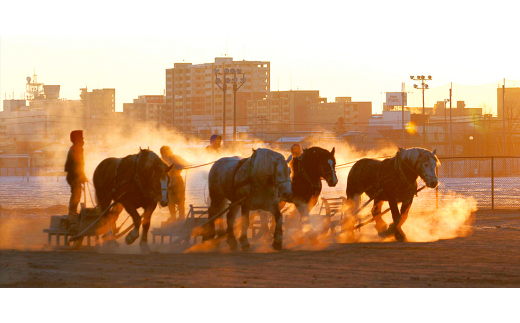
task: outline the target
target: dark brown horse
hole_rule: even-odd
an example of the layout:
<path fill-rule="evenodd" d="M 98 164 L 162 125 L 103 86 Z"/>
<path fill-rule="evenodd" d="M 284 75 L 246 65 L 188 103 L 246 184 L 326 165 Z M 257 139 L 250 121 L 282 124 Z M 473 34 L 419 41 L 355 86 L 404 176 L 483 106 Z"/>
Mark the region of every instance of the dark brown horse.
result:
<path fill-rule="evenodd" d="M 107 243 L 117 245 L 115 238 L 116 231 L 115 222 L 124 208 L 132 217 L 134 228 L 125 238 L 126 244 L 132 244 L 139 236 L 139 228 L 142 223 L 143 229 L 140 245 L 143 251 L 148 252 L 147 235 L 150 225 L 151 216 L 156 207 L 158 202 L 163 206 L 168 206 L 168 189 L 169 179 L 167 175 L 172 166 L 166 165 L 164 161 L 153 152 L 149 150 L 141 150 L 138 154 L 128 156 L 123 158 L 108 158 L 102 161 L 96 168 L 94 172 L 93 180 L 96 191 L 96 196 L 101 210 L 108 208 L 113 201 L 117 202 L 107 215 L 108 228 Z M 141 206 L 144 210 L 141 222 L 141 217 L 137 211 Z"/>
<path fill-rule="evenodd" d="M 420 176 L 428 188 L 435 188 L 438 184 L 438 179 L 436 173 L 436 168 L 440 163 L 435 153 L 425 149 L 420 148 L 400 149 L 395 156 L 381 161 L 375 159 L 365 158 L 358 161 L 354 164 L 348 175 L 346 194 L 352 211 L 358 210 L 361 194 L 365 193 L 375 201 L 371 212 L 374 218 L 379 235 L 384 237 L 395 233 L 395 238 L 400 241 L 406 241 L 406 236 L 402 230 L 402 226 L 406 220 L 417 189 L 417 180 Z M 384 201 L 388 201 L 391 210 L 393 222 L 390 227 L 382 220 L 381 209 Z M 400 213 L 398 207 L 398 203 L 402 203 Z"/>

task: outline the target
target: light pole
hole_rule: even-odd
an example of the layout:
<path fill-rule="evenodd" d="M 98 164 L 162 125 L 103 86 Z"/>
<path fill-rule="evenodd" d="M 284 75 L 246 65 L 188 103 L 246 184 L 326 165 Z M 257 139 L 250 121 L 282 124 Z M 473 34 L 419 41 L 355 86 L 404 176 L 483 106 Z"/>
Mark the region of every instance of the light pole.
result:
<path fill-rule="evenodd" d="M 230 72 L 228 68 L 226 68 L 225 70 L 224 68 L 223 78 L 223 82 L 219 77 L 218 79 L 219 69 L 214 69 L 215 77 L 215 81 L 217 85 L 223 92 L 223 133 L 222 140 L 224 144 L 226 141 L 226 109 L 226 99 L 227 87 L 227 83 L 231 83 L 231 80 L 225 76 Z M 222 83 L 222 86 L 219 84 Z"/>
<path fill-rule="evenodd" d="M 447 102 L 450 102 L 450 99 L 444 99 L 444 136 L 445 148 L 448 146 L 448 143 L 446 139 L 446 134 L 448 133 L 447 118 Z M 450 110 L 450 122 L 451 120 L 451 108 Z M 450 133 L 450 140 L 451 138 L 451 131 Z M 445 152 L 448 150 L 449 149 L 445 149 Z M 450 90 L 451 92 L 451 89 Z"/>
<path fill-rule="evenodd" d="M 236 143 L 236 93 L 243 85 L 246 81 L 246 79 L 243 74 L 241 69 L 231 69 L 230 71 L 233 76 L 233 85 L 234 103 L 234 107 L 233 128 L 233 142 Z M 242 74 L 242 79 L 241 77 L 240 82 L 237 77 L 237 74 Z"/>
<path fill-rule="evenodd" d="M 428 84 L 424 83 L 427 81 L 432 79 L 431 75 L 426 78 L 423 74 L 422 76 L 410 76 L 410 79 L 416 81 L 420 81 L 421 83 L 421 87 L 418 87 L 416 83 L 413 88 L 422 90 L 422 107 L 423 105 L 422 113 L 423 133 L 423 145 L 425 149 L 426 147 L 426 137 L 425 116 L 425 100 L 424 102 L 425 94 L 425 89 L 429 89 Z"/>

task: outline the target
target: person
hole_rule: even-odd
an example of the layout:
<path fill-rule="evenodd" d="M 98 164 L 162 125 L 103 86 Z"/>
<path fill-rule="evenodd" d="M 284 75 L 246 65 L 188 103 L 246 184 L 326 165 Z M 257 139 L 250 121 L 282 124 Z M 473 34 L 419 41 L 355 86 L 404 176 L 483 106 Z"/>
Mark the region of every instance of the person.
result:
<path fill-rule="evenodd" d="M 302 147 L 298 144 L 296 143 L 291 146 L 291 154 L 286 161 L 288 163 L 290 163 L 294 158 L 298 158 L 302 155 L 303 151 Z"/>
<path fill-rule="evenodd" d="M 210 146 L 209 144 L 206 148 L 206 151 L 213 152 L 218 152 L 221 147 L 222 140 L 222 136 L 215 134 L 211 136 L 210 141 Z"/>
<path fill-rule="evenodd" d="M 161 158 L 169 165 L 175 165 L 169 173 L 170 181 L 168 189 L 168 197 L 169 201 L 168 206 L 170 214 L 170 220 L 184 220 L 185 216 L 185 184 L 181 174 L 183 167 L 189 164 L 181 157 L 173 154 L 169 146 L 163 146 L 160 148 Z M 178 209 L 178 217 L 176 217 L 177 211 Z"/>
<path fill-rule="evenodd" d="M 68 152 L 64 170 L 67 174 L 66 179 L 71 188 L 71 195 L 69 203 L 69 215 L 78 215 L 77 210 L 78 205 L 81 199 L 82 184 L 88 181 L 84 169 L 84 153 L 83 149 L 84 143 L 82 130 L 75 130 L 70 133 L 70 139 L 73 144 L 70 148 Z"/>

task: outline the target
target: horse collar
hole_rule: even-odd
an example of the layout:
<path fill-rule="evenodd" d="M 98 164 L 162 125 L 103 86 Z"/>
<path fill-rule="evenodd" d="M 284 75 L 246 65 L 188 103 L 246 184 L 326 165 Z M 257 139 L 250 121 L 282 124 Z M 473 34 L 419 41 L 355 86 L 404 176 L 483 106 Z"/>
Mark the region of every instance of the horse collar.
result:
<path fill-rule="evenodd" d="M 306 152 L 305 150 L 304 152 L 300 157 L 299 155 L 298 169 L 303 175 L 306 180 L 311 184 L 311 187 L 320 188 L 321 186 L 321 180 L 319 177 L 317 181 L 314 181 L 307 173 L 303 165 L 304 156 Z"/>
<path fill-rule="evenodd" d="M 397 164 L 400 177 L 407 183 L 410 185 L 416 184 L 416 180 L 412 181 L 409 180 L 409 179 L 404 172 L 404 171 L 401 165 L 404 165 L 418 177 L 419 177 L 419 175 L 412 167 L 405 163 L 405 161 L 401 158 L 400 154 L 398 154 L 397 159 Z"/>

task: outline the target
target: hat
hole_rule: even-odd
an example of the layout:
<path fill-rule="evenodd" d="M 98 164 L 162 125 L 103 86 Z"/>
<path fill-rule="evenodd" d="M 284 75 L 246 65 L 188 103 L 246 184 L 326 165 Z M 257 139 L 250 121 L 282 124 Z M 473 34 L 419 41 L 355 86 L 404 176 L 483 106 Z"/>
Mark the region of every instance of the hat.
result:
<path fill-rule="evenodd" d="M 210 137 L 210 143 L 212 143 L 216 141 L 216 140 L 220 138 L 221 140 L 222 138 L 220 135 L 214 134 Z"/>
<path fill-rule="evenodd" d="M 70 133 L 70 138 L 71 142 L 75 143 L 78 142 L 82 142 L 83 140 L 83 131 L 81 130 L 75 130 Z"/>

